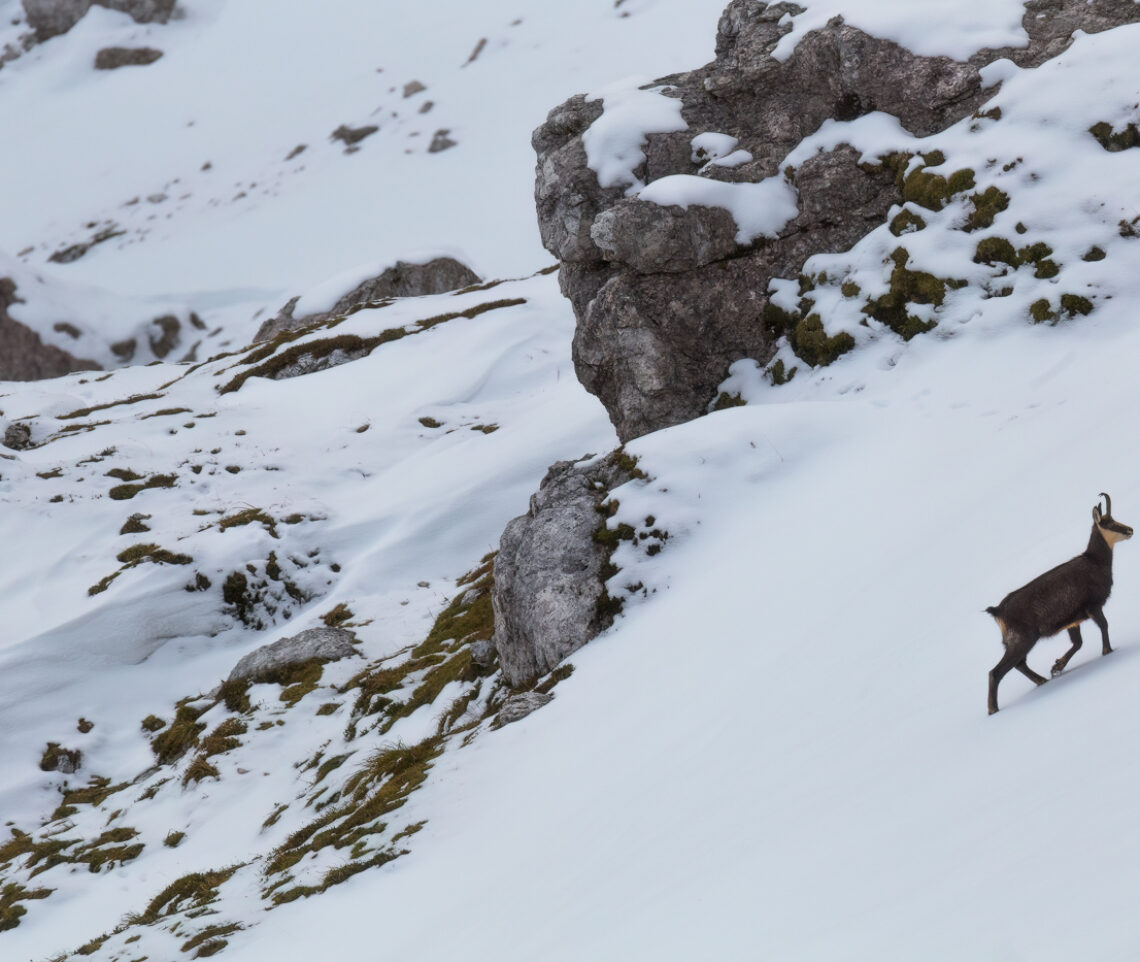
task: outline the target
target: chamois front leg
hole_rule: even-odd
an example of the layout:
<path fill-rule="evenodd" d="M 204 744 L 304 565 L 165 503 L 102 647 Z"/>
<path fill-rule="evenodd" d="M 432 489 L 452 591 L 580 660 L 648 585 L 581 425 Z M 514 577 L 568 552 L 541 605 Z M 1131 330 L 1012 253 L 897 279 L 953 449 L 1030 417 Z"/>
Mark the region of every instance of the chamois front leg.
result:
<path fill-rule="evenodd" d="M 1082 639 L 1079 626 L 1069 627 L 1068 631 L 1072 644 L 1071 648 L 1060 658 L 1056 661 L 1051 670 L 1051 674 L 1055 677 L 1063 671 L 1072 657 L 1082 647 Z"/>
<path fill-rule="evenodd" d="M 1106 655 L 1113 651 L 1109 641 L 1108 624 L 1103 612 L 1103 608 L 1098 608 L 1090 612 L 1090 616 L 1100 629 L 1102 636 L 1102 655 Z"/>

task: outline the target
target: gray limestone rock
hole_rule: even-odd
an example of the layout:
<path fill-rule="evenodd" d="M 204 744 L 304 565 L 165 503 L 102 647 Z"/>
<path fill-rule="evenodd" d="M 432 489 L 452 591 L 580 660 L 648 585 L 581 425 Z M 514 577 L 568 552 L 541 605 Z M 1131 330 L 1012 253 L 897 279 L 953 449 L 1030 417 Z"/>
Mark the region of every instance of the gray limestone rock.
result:
<path fill-rule="evenodd" d="M 506 681 L 513 687 L 526 687 L 606 628 L 613 620 L 599 603 L 605 599 L 602 575 L 609 551 L 593 537 L 604 522 L 598 507 L 609 491 L 634 477 L 615 455 L 592 462 L 558 462 L 552 465 L 530 502 L 528 513 L 509 522 L 503 533 L 495 563 L 493 602 L 495 625 L 493 639 Z"/>
<path fill-rule="evenodd" d="M 795 4 L 732 0 L 718 21 L 715 60 L 700 69 L 654 81 L 680 102 L 688 130 L 648 135 L 637 177 L 647 183 L 672 174 L 687 174 L 732 183 L 756 183 L 771 177 L 791 177 L 800 213 L 774 237 L 738 244 L 734 219 L 723 208 L 663 206 L 626 195 L 621 187 L 602 188 L 587 163 L 583 135 L 602 112 L 601 102 L 575 96 L 553 110 L 531 138 L 537 155 L 535 198 L 542 242 L 562 263 L 560 283 L 578 318 L 573 350 L 578 378 L 606 407 L 622 441 L 705 414 L 731 363 L 747 356 L 765 364 L 774 353 L 778 332 L 766 331 L 763 319 L 770 279 L 798 275 L 805 260 L 817 252 L 845 250 L 881 223 L 902 194 L 893 171 L 862 164 L 853 150 L 842 146 L 785 172 L 777 169 L 792 148 L 829 118 L 848 121 L 874 111 L 890 112 L 910 132 L 925 137 L 973 113 L 997 88 L 983 88 L 978 69 L 1004 55 L 1025 66 L 1035 66 L 1066 48 L 1075 29 L 1093 32 L 1140 19 L 1140 5 L 1127 0 L 1030 0 L 1023 21 L 1031 43 L 1023 50 L 983 50 L 966 62 L 916 55 L 890 41 L 873 37 L 837 19 L 803 37 L 790 57 L 779 62 L 770 55 L 800 9 Z M 692 137 L 704 131 L 728 134 L 753 158 L 733 167 L 709 164 L 692 150 Z"/>
<path fill-rule="evenodd" d="M 227 681 L 247 680 L 254 683 L 267 679 L 283 668 L 316 658 L 326 661 L 334 661 L 357 654 L 352 633 L 342 629 L 322 627 L 305 630 L 298 634 L 261 647 L 243 657 L 232 670 Z"/>
<path fill-rule="evenodd" d="M 26 450 L 33 446 L 31 428 L 26 422 L 13 422 L 6 427 L 2 444 L 9 449 L 19 451 Z"/>
<path fill-rule="evenodd" d="M 489 640 L 481 639 L 472 643 L 469 647 L 473 663 L 482 668 L 489 668 L 494 665 L 497 653 L 493 643 Z"/>
<path fill-rule="evenodd" d="M 330 135 L 330 139 L 342 141 L 346 146 L 350 148 L 356 145 L 361 141 L 379 130 L 378 125 L 368 125 L 356 128 L 341 124 Z"/>
<path fill-rule="evenodd" d="M 151 64 L 163 56 L 163 51 L 154 48 L 146 47 L 129 48 L 125 47 L 109 47 L 99 50 L 96 54 L 94 65 L 96 69 L 105 70 L 117 69 L 126 66 L 143 66 Z"/>
<path fill-rule="evenodd" d="M 480 279 L 469 267 L 450 257 L 439 257 L 422 264 L 415 264 L 399 261 L 376 276 L 363 282 L 340 297 L 329 311 L 294 317 L 294 310 L 300 298 L 295 297 L 285 304 L 276 316 L 262 324 L 254 339 L 254 343 L 270 340 L 282 332 L 294 330 L 320 323 L 339 315 L 353 312 L 373 302 L 391 298 L 443 293 L 478 283 Z"/>
<path fill-rule="evenodd" d="M 533 691 L 528 691 L 514 695 L 507 699 L 498 714 L 497 719 L 499 727 L 518 721 L 552 701 L 554 696 L 552 694 Z"/>
<path fill-rule="evenodd" d="M 36 37 L 41 42 L 69 31 L 87 12 L 93 4 L 126 13 L 139 23 L 157 22 L 164 23 L 171 17 L 176 0 L 22 0 L 28 24 L 35 31 Z"/>
<path fill-rule="evenodd" d="M 435 132 L 428 148 L 428 153 L 438 153 L 456 146 L 458 142 L 450 137 L 450 129 L 440 129 Z"/>

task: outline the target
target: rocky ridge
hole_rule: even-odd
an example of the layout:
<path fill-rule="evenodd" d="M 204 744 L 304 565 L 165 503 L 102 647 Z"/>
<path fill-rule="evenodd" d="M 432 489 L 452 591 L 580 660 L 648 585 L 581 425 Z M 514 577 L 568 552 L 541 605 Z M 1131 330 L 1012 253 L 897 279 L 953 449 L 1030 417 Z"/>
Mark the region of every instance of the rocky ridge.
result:
<path fill-rule="evenodd" d="M 979 69 L 1004 56 L 1023 66 L 1036 66 L 1068 47 L 1074 30 L 1095 32 L 1140 19 L 1140 9 L 1133 3 L 1050 0 L 1028 4 L 1023 22 L 1031 42 L 1023 49 L 981 50 L 966 62 L 918 55 L 834 19 L 823 29 L 807 34 L 784 62 L 771 54 L 801 8 L 793 4 L 732 0 L 719 21 L 715 60 L 700 69 L 655 81 L 662 96 L 678 100 L 686 130 L 647 134 L 635 180 L 648 185 L 676 173 L 728 184 L 756 184 L 781 176 L 796 193 L 799 211 L 772 236 L 741 241 L 733 216 L 721 206 L 676 206 L 644 200 L 623 184 L 602 186 L 588 159 L 585 135 L 603 113 L 602 101 L 576 96 L 554 109 L 532 137 L 537 156 L 536 203 L 543 244 L 563 262 L 559 280 L 578 317 L 573 356 L 580 381 L 605 404 L 622 441 L 705 414 L 734 360 L 751 357 L 763 365 L 773 357 L 782 329 L 765 321 L 771 280 L 798 274 L 809 255 L 844 250 L 885 221 L 892 207 L 904 203 L 904 166 L 862 164 L 858 152 L 842 145 L 780 171 L 781 160 L 826 120 L 851 121 L 876 111 L 893 115 L 910 134 L 927 137 L 976 112 L 998 88 L 984 85 Z M 735 156 L 729 167 L 695 147 L 694 135 L 713 131 L 731 140 Z"/>

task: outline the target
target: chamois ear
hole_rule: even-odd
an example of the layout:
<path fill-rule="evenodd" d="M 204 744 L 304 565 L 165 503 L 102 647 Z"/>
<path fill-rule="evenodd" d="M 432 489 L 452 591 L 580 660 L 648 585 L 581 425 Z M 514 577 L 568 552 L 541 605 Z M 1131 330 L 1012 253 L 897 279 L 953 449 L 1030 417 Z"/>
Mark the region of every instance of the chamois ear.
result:
<path fill-rule="evenodd" d="M 1102 516 L 1099 504 L 1096 504 L 1092 510 L 1093 523 L 1099 525 L 1102 519 Z"/>

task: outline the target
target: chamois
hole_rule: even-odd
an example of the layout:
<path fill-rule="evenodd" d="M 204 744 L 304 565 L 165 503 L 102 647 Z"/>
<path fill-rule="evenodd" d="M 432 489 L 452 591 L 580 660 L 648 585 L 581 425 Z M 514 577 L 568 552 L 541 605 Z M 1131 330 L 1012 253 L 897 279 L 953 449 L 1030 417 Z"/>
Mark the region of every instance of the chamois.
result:
<path fill-rule="evenodd" d="M 1106 506 L 1102 514 L 1099 503 L 1092 510 L 1093 524 L 1087 548 L 1083 553 L 1041 575 L 1005 597 L 998 606 L 985 609 L 995 619 L 1001 631 L 1005 654 L 989 674 L 988 712 L 998 712 L 997 693 L 999 682 L 1013 667 L 1039 686 L 1047 680 L 1028 667 L 1026 657 L 1038 640 L 1068 630 L 1072 646 L 1052 667 L 1051 676 L 1059 675 L 1082 644 L 1079 623 L 1091 618 L 1102 633 L 1102 655 L 1112 652 L 1103 607 L 1111 592 L 1113 548 L 1115 543 L 1131 537 L 1134 529 L 1111 518 L 1111 498 L 1102 492 Z"/>

